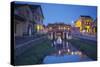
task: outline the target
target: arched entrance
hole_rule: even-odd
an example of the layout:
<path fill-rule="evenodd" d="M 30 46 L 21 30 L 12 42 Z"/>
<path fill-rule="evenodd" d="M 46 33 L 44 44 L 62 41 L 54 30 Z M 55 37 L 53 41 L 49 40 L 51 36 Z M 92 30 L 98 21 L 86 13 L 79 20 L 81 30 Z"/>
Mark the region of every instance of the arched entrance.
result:
<path fill-rule="evenodd" d="M 50 31 L 48 34 L 48 35 L 51 40 L 55 40 L 59 37 L 61 37 L 61 39 L 65 40 L 66 38 L 67 40 L 70 32 L 68 31 L 60 30 L 56 30 L 54 31 Z"/>

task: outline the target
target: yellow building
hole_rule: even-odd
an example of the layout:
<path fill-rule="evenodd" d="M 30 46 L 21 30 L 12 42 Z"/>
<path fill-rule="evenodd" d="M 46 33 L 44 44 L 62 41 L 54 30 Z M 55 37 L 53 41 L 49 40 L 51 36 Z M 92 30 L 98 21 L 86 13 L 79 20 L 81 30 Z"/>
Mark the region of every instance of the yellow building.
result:
<path fill-rule="evenodd" d="M 37 24 L 36 27 L 37 31 L 43 30 L 43 25 Z"/>
<path fill-rule="evenodd" d="M 80 17 L 75 23 L 75 27 L 78 27 L 80 32 L 84 32 L 83 31 L 86 33 L 92 33 L 92 27 L 93 19 L 89 16 L 80 16 Z"/>
<path fill-rule="evenodd" d="M 75 23 L 75 27 L 79 28 L 80 32 L 82 31 L 82 24 L 80 20 L 77 20 Z"/>

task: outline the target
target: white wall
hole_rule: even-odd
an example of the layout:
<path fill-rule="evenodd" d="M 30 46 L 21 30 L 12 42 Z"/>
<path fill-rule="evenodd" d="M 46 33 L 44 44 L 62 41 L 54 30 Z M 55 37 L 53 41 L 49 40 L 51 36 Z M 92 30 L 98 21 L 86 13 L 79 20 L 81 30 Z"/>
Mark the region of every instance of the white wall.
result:
<path fill-rule="evenodd" d="M 10 2 L 14 0 L 0 0 L 0 67 L 12 67 L 10 64 Z M 25 1 L 38 2 L 46 2 L 50 3 L 48 2 L 54 3 L 58 3 L 71 4 L 86 5 L 95 5 L 99 6 L 98 9 L 98 16 L 99 20 L 98 18 L 99 22 L 98 20 L 98 25 L 100 25 L 100 19 L 99 21 L 100 17 L 100 7 L 99 3 L 100 5 L 100 0 L 27 0 Z M 98 55 L 99 55 L 98 57 L 99 61 L 95 62 L 80 62 L 76 63 L 78 62 L 74 63 L 68 63 L 58 64 L 54 64 L 48 65 L 50 64 L 46 65 L 38 65 L 26 66 L 29 67 L 33 67 L 31 66 L 38 67 L 98 67 L 100 62 L 100 51 L 99 53 L 100 49 L 98 49 Z M 100 35 L 98 35 L 98 48 L 100 48 L 100 37 L 99 37 Z M 98 28 L 98 34 L 100 34 L 100 26 L 98 26 L 99 30 Z M 26 0 L 21 0 L 24 1 Z"/>

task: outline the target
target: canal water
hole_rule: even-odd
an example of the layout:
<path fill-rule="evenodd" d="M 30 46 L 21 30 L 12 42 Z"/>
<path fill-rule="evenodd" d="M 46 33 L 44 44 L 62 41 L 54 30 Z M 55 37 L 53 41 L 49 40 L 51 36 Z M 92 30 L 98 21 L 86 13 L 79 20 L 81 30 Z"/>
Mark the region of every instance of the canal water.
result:
<path fill-rule="evenodd" d="M 74 47 L 73 48 L 74 43 L 73 45 L 69 42 L 67 40 L 63 40 L 60 38 L 56 39 L 58 40 L 53 40 L 51 46 L 52 44 L 52 48 L 53 46 L 56 50 L 57 48 L 57 52 L 52 53 L 52 54 L 45 57 L 43 61 L 44 64 L 59 63 L 63 63 L 70 62 L 76 62 L 85 61 L 89 61 L 93 60 L 91 59 L 84 54 L 80 51 Z"/>

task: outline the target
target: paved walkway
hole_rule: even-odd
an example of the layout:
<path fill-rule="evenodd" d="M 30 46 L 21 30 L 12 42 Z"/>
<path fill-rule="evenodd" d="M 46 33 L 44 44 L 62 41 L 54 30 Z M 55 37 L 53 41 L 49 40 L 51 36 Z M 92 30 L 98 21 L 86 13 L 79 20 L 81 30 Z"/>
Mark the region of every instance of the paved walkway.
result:
<path fill-rule="evenodd" d="M 96 36 L 92 36 L 84 35 L 74 35 L 72 36 L 76 37 L 89 40 L 96 41 L 97 41 L 97 37 Z"/>
<path fill-rule="evenodd" d="M 32 42 L 34 42 L 46 37 L 47 36 L 43 36 L 35 39 L 32 39 L 22 43 L 23 44 L 17 44 L 19 45 L 16 44 L 15 48 L 19 48 L 27 45 Z"/>

